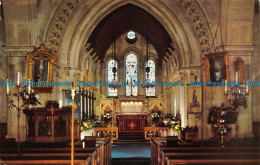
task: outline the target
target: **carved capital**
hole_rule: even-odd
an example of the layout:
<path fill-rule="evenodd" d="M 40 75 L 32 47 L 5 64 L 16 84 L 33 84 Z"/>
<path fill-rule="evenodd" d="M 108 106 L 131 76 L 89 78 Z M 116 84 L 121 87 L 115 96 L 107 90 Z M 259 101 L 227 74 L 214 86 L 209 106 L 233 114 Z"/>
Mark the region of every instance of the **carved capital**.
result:
<path fill-rule="evenodd" d="M 27 53 L 33 51 L 34 49 L 34 47 L 20 46 L 19 47 L 15 46 L 5 46 L 7 47 L 3 47 L 3 49 L 7 57 L 25 57 Z"/>
<path fill-rule="evenodd" d="M 179 3 L 186 13 L 186 15 L 190 21 L 193 26 L 194 31 L 195 30 L 200 41 L 200 42 L 202 53 L 208 53 L 210 48 L 210 46 L 209 42 L 210 36 L 209 27 L 206 19 L 199 7 L 196 3 L 196 1 L 188 0 L 179 0 Z"/>
<path fill-rule="evenodd" d="M 238 46 L 234 45 L 235 46 L 231 45 L 233 46 L 224 46 L 224 51 L 229 53 L 229 56 L 252 56 L 255 50 L 255 46 L 248 45 L 247 47 L 247 45 L 243 46 L 239 45 Z M 223 51 L 223 47 L 217 47 L 217 51 Z"/>

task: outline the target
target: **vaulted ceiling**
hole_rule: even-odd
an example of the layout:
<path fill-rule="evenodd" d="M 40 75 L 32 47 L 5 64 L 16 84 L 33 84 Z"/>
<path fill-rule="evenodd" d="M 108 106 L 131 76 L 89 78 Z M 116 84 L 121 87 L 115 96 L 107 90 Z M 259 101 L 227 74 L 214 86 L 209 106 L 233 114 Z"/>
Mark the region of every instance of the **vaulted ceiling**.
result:
<path fill-rule="evenodd" d="M 172 41 L 169 35 L 162 25 L 150 14 L 144 10 L 136 6 L 131 4 L 126 5 L 121 7 L 112 12 L 103 19 L 95 28 L 91 34 L 87 42 L 86 47 L 88 51 L 92 54 L 96 53 L 97 58 L 102 60 L 105 55 L 107 50 L 114 40 L 124 33 L 130 30 L 136 31 L 145 37 L 149 38 L 149 42 L 153 45 L 156 50 L 158 55 L 163 58 L 168 50 L 168 48 L 174 49 L 172 46 Z"/>

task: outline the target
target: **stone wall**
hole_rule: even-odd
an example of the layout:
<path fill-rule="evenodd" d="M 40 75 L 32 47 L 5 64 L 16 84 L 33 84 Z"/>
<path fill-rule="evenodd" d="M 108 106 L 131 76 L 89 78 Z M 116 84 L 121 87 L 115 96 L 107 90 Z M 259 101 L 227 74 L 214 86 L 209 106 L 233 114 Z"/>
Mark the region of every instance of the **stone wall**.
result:
<path fill-rule="evenodd" d="M 256 49 L 253 55 L 252 59 L 252 80 L 256 82 L 256 81 L 260 82 L 260 65 L 259 67 L 260 61 L 260 57 L 259 59 L 260 51 L 260 4 L 257 0 L 255 4 L 254 19 L 254 32 L 253 30 L 254 42 L 253 40 L 255 47 L 256 45 Z M 253 99 L 253 121 L 257 121 L 259 122 L 260 120 L 259 115 L 260 117 L 260 113 L 259 109 L 260 105 L 259 99 L 260 101 L 260 87 L 258 86 L 254 86 L 252 87 Z"/>

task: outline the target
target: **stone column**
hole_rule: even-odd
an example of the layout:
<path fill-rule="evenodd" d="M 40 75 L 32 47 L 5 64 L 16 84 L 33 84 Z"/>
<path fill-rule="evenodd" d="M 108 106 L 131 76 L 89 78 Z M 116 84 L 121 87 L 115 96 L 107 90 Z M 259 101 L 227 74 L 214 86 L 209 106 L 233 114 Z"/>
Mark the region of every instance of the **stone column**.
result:
<path fill-rule="evenodd" d="M 106 63 L 104 62 L 102 63 L 101 64 L 101 76 L 100 81 L 105 82 L 106 82 Z M 100 86 L 100 89 L 103 96 L 106 96 L 107 94 L 106 90 L 107 92 L 106 86 Z"/>
<path fill-rule="evenodd" d="M 17 72 L 22 72 L 23 81 L 26 81 L 28 78 L 28 65 L 25 59 L 26 54 L 29 52 L 33 51 L 34 47 L 3 47 L 5 54 L 6 52 L 7 62 L 7 73 L 6 78 L 14 82 L 15 80 L 14 76 L 16 71 Z M 8 108 L 8 104 L 6 108 L 7 124 L 7 134 L 6 138 L 17 138 L 17 133 L 18 129 L 17 122 L 17 112 L 18 112 L 16 108 Z M 26 118 L 21 109 L 20 114 L 20 141 L 25 141 L 26 139 Z M 17 97 L 13 96 L 14 93 L 17 93 L 17 88 L 13 85 L 10 90 L 11 92 L 11 96 L 10 94 L 9 100 L 13 100 L 15 105 L 17 105 Z M 22 105 L 23 103 L 21 99 L 20 100 L 19 104 Z"/>
<path fill-rule="evenodd" d="M 139 75 L 138 82 L 144 82 L 145 80 L 145 76 L 144 65 L 143 67 L 142 63 L 139 63 Z M 139 96 L 145 96 L 145 89 L 139 85 L 138 87 L 139 91 Z"/>
<path fill-rule="evenodd" d="M 162 90 L 163 105 L 163 109 L 164 113 L 167 113 L 168 111 L 167 107 L 168 109 L 167 102 L 168 104 L 167 99 L 168 101 L 167 96 L 167 86 L 163 86 L 162 84 L 161 88 Z M 166 63 L 164 60 L 162 63 L 162 70 L 161 75 L 162 73 L 161 82 L 166 82 L 167 78 Z"/>
<path fill-rule="evenodd" d="M 170 113 L 173 117 L 174 116 L 176 115 L 176 95 L 175 91 L 176 93 L 175 87 L 171 87 L 170 90 L 171 94 L 170 92 L 170 100 L 171 104 Z"/>
<path fill-rule="evenodd" d="M 252 54 L 254 53 L 255 47 L 256 46 L 224 46 L 224 50 L 229 53 L 229 65 L 230 77 L 231 81 L 235 81 L 235 68 L 234 63 L 239 57 L 243 59 L 245 67 L 245 80 L 253 81 L 252 80 Z M 247 108 L 241 107 L 239 107 L 238 118 L 237 120 L 238 124 L 238 138 L 248 137 L 252 137 L 253 136 L 252 131 L 252 121 L 253 115 L 252 117 L 253 112 L 252 99 L 252 86 L 249 86 L 249 90 L 250 92 L 248 98 Z M 233 131 L 232 129 L 232 133 L 234 137 L 235 130 Z M 239 82 L 242 84 L 245 82 Z"/>

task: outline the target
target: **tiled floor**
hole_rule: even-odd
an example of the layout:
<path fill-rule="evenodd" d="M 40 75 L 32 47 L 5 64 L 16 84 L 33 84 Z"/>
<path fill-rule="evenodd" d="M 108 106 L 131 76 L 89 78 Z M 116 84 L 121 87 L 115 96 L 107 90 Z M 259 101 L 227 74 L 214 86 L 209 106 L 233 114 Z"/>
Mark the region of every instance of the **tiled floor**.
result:
<path fill-rule="evenodd" d="M 111 157 L 114 158 L 150 158 L 151 156 L 151 154 L 150 143 L 115 143 L 117 144 L 112 144 L 112 153 Z"/>

